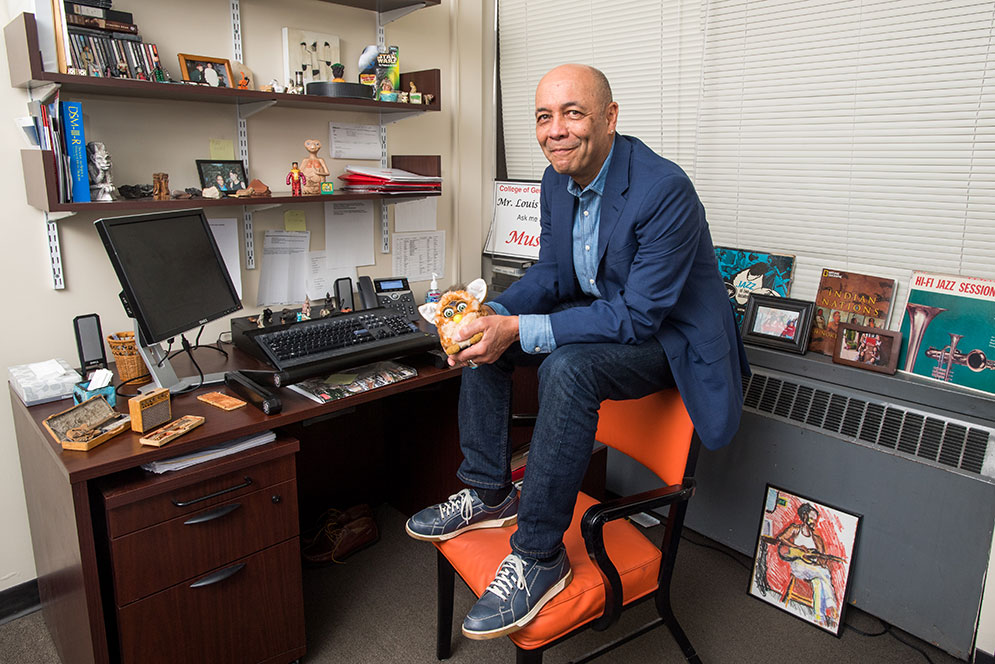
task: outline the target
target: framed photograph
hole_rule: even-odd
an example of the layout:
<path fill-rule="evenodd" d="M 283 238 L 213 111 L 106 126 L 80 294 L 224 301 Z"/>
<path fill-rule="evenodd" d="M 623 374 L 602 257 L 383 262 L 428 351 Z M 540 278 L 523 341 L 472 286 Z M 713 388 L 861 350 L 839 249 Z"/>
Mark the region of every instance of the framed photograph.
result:
<path fill-rule="evenodd" d="M 833 362 L 888 374 L 895 374 L 901 349 L 901 333 L 876 327 L 844 323 L 839 326 L 834 351 L 832 356 Z"/>
<path fill-rule="evenodd" d="M 218 58 L 180 53 L 178 56 L 181 74 L 184 81 L 216 87 L 232 88 L 236 86 L 229 60 Z"/>
<path fill-rule="evenodd" d="M 765 498 L 748 592 L 751 596 L 781 609 L 838 637 L 842 633 L 843 620 L 849 589 L 854 549 L 862 516 L 833 507 L 768 484 L 765 489 Z"/>
<path fill-rule="evenodd" d="M 243 163 L 239 160 L 195 160 L 202 188 L 217 187 L 222 194 L 232 195 L 240 189 L 245 189 L 248 185 L 248 180 Z"/>
<path fill-rule="evenodd" d="M 784 297 L 751 294 L 747 302 L 742 325 L 743 342 L 785 350 L 803 355 L 808 348 L 814 307 L 814 302 Z"/>

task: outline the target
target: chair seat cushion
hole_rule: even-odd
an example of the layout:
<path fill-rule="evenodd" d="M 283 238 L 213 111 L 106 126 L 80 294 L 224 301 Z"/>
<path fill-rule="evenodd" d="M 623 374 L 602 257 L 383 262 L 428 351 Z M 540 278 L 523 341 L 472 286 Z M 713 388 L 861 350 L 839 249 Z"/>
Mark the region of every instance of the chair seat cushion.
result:
<path fill-rule="evenodd" d="M 563 539 L 573 572 L 573 578 L 566 588 L 545 605 L 533 621 L 509 637 L 520 647 L 527 650 L 536 649 L 597 618 L 603 613 L 605 597 L 603 580 L 597 568 L 588 556 L 580 529 L 580 521 L 587 509 L 598 502 L 585 494 L 579 493 L 571 524 Z M 607 552 L 617 568 L 622 582 L 624 603 L 628 604 L 653 592 L 657 587 L 662 552 L 633 525 L 623 518 L 605 525 L 604 536 Z M 472 530 L 447 541 L 435 544 L 478 598 L 493 579 L 500 563 L 510 552 L 509 538 L 516 528 L 512 527 Z"/>

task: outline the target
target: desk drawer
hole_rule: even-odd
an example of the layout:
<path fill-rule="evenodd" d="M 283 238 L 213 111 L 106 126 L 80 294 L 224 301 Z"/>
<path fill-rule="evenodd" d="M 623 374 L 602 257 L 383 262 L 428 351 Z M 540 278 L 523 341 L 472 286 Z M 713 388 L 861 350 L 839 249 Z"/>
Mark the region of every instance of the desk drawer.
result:
<path fill-rule="evenodd" d="M 291 453 L 265 462 L 234 470 L 200 480 L 196 475 L 189 477 L 182 473 L 172 477 L 162 476 L 154 478 L 153 495 L 146 497 L 150 490 L 146 489 L 134 491 L 142 498 L 107 509 L 108 536 L 114 538 L 180 516 L 188 515 L 233 499 L 265 487 L 291 479 L 296 477 L 295 458 Z M 141 482 L 132 485 L 141 487 Z"/>
<path fill-rule="evenodd" d="M 115 539 L 110 542 L 116 602 L 122 606 L 174 584 L 298 535 L 298 519 L 296 481 L 292 479 L 285 482 L 249 493 L 224 503 L 203 509 Z"/>
<path fill-rule="evenodd" d="M 262 662 L 289 662 L 303 655 L 305 650 L 305 635 L 298 539 L 294 539 L 223 566 L 211 573 L 177 585 L 118 610 L 122 663 L 127 664 L 208 664 L 248 664 Z"/>

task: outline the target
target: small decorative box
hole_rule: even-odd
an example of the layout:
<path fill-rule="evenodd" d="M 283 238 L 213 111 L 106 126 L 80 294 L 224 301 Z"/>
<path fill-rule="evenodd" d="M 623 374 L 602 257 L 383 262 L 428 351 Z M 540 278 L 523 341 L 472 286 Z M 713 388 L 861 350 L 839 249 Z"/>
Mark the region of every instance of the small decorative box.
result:
<path fill-rule="evenodd" d="M 130 423 L 130 416 L 115 411 L 102 396 L 95 396 L 66 410 L 48 417 L 43 422 L 44 427 L 65 450 L 88 451 L 126 430 Z"/>
<path fill-rule="evenodd" d="M 74 404 L 78 404 L 91 398 L 98 395 L 103 396 L 112 408 L 116 406 L 116 393 L 114 385 L 110 385 L 92 390 L 87 390 L 86 387 L 90 381 L 85 380 L 75 384 L 73 390 L 73 396 Z"/>

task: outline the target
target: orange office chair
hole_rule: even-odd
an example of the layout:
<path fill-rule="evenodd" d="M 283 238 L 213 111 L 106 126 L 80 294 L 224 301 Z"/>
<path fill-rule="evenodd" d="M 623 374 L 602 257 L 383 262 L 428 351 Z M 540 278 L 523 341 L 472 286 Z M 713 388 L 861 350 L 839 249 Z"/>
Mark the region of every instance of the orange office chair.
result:
<path fill-rule="evenodd" d="M 546 605 L 531 623 L 508 636 L 516 645 L 518 664 L 541 664 L 543 651 L 589 627 L 601 631 L 616 623 L 623 609 L 652 597 L 660 618 L 576 661 L 584 663 L 662 624 L 667 626 L 689 662 L 700 664 L 700 660 L 673 613 L 670 600 L 670 584 L 688 500 L 694 492 L 693 472 L 699 444 L 677 389 L 669 389 L 635 400 L 602 402 L 596 439 L 632 457 L 657 474 L 665 487 L 601 503 L 581 492 L 578 496 L 572 521 L 563 539 L 573 572 L 572 582 Z M 438 602 L 437 657 L 441 660 L 450 656 L 453 612 L 454 572 L 458 574 L 479 598 L 510 549 L 509 538 L 514 526 L 504 528 L 474 530 L 435 545 L 438 550 Z M 662 546 L 657 547 L 623 517 L 666 505 L 670 505 Z"/>

